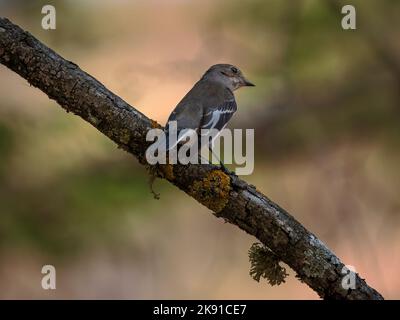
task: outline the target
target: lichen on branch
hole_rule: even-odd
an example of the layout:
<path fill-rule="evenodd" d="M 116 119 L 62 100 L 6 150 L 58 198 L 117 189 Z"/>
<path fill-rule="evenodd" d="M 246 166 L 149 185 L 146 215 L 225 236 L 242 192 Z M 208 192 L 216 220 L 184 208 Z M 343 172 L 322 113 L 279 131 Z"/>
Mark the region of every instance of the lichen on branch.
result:
<path fill-rule="evenodd" d="M 289 275 L 288 274 L 285 267 L 280 266 L 280 259 L 268 248 L 260 243 L 253 243 L 248 252 L 249 258 L 251 264 L 250 273 L 251 277 L 258 282 L 259 282 L 261 278 L 265 278 L 268 282 L 272 286 L 281 284 L 285 282 L 285 278 Z"/>

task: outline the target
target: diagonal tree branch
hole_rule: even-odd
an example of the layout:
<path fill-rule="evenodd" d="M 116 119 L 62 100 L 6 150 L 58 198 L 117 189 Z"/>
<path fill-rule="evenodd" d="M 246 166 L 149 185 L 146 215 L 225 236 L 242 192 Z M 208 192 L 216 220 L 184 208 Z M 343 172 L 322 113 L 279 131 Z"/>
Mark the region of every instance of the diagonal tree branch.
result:
<path fill-rule="evenodd" d="M 332 299 L 384 299 L 381 295 L 356 274 L 356 289 L 342 289 L 342 271 L 344 264 L 324 244 L 305 228 L 286 211 L 270 200 L 253 186 L 248 184 L 234 175 L 228 175 L 212 165 L 161 165 L 151 169 L 158 175 L 164 178 L 213 211 L 215 215 L 237 226 L 257 238 L 281 260 L 295 270 L 299 279 L 307 284 L 323 298 Z M 32 85 L 38 88 L 60 104 L 68 112 L 72 112 L 87 121 L 122 148 L 136 157 L 142 164 L 146 165 L 145 153 L 148 143 L 144 140 L 148 130 L 159 126 L 156 122 L 151 120 L 104 87 L 101 83 L 83 71 L 75 64 L 66 60 L 28 33 L 4 18 L 0 18 L 0 62 L 23 77 Z"/>

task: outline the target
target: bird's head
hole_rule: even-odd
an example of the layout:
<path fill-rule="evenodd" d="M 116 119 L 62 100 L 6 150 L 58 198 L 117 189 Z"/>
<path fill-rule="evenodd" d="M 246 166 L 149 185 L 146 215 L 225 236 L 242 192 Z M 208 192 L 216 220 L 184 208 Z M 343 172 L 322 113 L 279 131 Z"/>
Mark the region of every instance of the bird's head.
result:
<path fill-rule="evenodd" d="M 210 67 L 203 76 L 203 79 L 206 79 L 222 83 L 223 84 L 232 91 L 244 86 L 256 86 L 246 79 L 240 70 L 236 67 L 232 65 L 228 64 L 217 64 Z"/>

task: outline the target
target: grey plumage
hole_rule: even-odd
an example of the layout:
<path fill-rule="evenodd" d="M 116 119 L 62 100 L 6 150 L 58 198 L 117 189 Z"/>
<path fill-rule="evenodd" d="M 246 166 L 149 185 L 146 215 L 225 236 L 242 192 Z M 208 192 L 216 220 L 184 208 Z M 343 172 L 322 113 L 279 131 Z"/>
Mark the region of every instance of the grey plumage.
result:
<path fill-rule="evenodd" d="M 218 64 L 209 68 L 203 76 L 185 96 L 178 104 L 168 119 L 165 130 L 168 135 L 169 123 L 176 120 L 177 126 L 178 136 L 181 135 L 183 139 L 178 139 L 177 143 L 184 141 L 184 134 L 187 129 L 195 130 L 199 134 L 201 129 L 215 129 L 219 130 L 223 129 L 236 111 L 237 107 L 233 91 L 243 86 L 255 86 L 246 79 L 239 69 L 230 64 Z M 166 150 L 172 149 L 175 145 L 166 145 Z"/>

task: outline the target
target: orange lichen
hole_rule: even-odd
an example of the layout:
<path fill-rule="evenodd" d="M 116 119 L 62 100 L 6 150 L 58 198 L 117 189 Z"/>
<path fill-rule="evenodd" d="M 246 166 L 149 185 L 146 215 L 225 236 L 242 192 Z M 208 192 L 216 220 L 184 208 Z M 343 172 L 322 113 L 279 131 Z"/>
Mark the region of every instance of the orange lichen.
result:
<path fill-rule="evenodd" d="M 162 127 L 157 121 L 150 119 L 152 129 L 153 128 L 157 128 L 162 129 Z"/>
<path fill-rule="evenodd" d="M 164 178 L 170 181 L 173 181 L 175 179 L 173 169 L 173 165 L 168 163 L 164 165 L 160 165 L 160 170 Z"/>
<path fill-rule="evenodd" d="M 201 203 L 212 210 L 217 213 L 223 210 L 228 202 L 229 198 L 229 193 L 231 189 L 230 180 L 229 176 L 219 170 L 214 170 L 209 172 L 206 177 L 201 180 L 196 180 L 189 188 L 189 194 Z"/>

